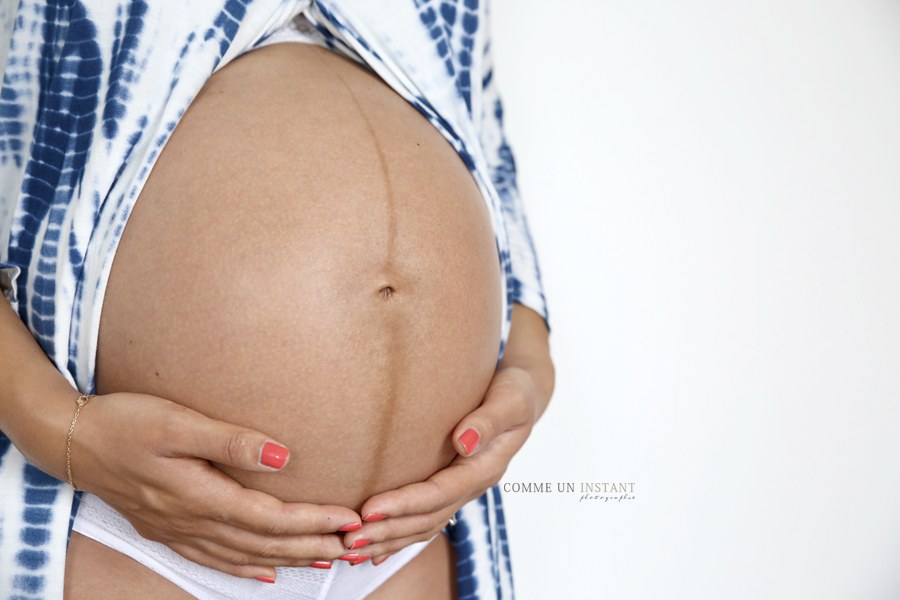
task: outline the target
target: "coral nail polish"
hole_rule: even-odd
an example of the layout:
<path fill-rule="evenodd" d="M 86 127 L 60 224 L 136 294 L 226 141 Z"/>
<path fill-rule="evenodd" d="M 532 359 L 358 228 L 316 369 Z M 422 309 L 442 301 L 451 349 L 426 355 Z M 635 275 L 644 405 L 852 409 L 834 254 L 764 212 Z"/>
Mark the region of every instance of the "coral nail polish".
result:
<path fill-rule="evenodd" d="M 363 547 L 369 544 L 371 540 L 365 539 L 359 539 L 354 542 L 349 549 L 351 550 L 355 550 Z"/>
<path fill-rule="evenodd" d="M 383 558 L 378 562 L 377 563 L 373 561 L 373 565 L 377 566 L 381 564 L 387 560 L 390 556 L 386 556 Z"/>
<path fill-rule="evenodd" d="M 346 561 L 351 562 L 359 560 L 360 556 L 360 555 L 355 553 L 351 553 L 340 557 L 339 560 L 343 560 Z"/>
<path fill-rule="evenodd" d="M 274 584 L 276 579 L 268 577 L 260 576 L 261 577 L 256 577 L 255 579 L 262 582 Z"/>
<path fill-rule="evenodd" d="M 381 520 L 387 517 L 385 516 L 387 515 L 376 513 L 370 513 L 369 515 L 365 516 L 363 520 L 368 522 Z"/>
<path fill-rule="evenodd" d="M 288 449 L 271 442 L 267 442 L 264 446 L 261 453 L 260 460 L 261 464 L 272 468 L 279 469 L 283 467 L 287 460 L 289 453 Z"/>
<path fill-rule="evenodd" d="M 344 526 L 339 529 L 339 531 L 344 532 L 349 532 L 356 531 L 362 528 L 362 523 L 353 523 Z"/>
<path fill-rule="evenodd" d="M 363 555 L 356 561 L 351 563 L 351 566 L 355 566 L 364 562 L 370 558 L 370 555 Z"/>
<path fill-rule="evenodd" d="M 477 431 L 473 429 L 467 429 L 459 438 L 459 440 L 466 450 L 466 455 L 469 456 L 476 450 L 479 444 L 480 437 Z"/>
<path fill-rule="evenodd" d="M 332 561 L 318 561 L 311 564 L 310 566 L 314 568 L 323 569 L 332 569 Z"/>

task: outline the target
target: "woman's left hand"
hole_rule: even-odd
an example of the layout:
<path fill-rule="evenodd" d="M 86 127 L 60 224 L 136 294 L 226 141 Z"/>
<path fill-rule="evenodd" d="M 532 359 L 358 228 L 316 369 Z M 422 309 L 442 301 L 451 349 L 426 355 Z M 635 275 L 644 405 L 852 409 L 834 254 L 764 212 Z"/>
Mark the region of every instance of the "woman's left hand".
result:
<path fill-rule="evenodd" d="M 458 455 L 450 465 L 424 481 L 379 494 L 366 501 L 360 513 L 364 521 L 362 529 L 346 534 L 344 539 L 346 547 L 358 552 L 363 560 L 370 555 L 375 565 L 410 544 L 429 539 L 442 530 L 451 518 L 462 506 L 479 497 L 500 481 L 512 458 L 524 444 L 537 420 L 547 406 L 554 386 L 554 370 L 549 354 L 548 335 L 544 320 L 530 309 L 514 304 L 511 331 L 504 356 L 487 389 L 482 404 L 459 423 L 451 435 Z M 359 540 L 370 540 L 370 544 L 360 547 Z"/>

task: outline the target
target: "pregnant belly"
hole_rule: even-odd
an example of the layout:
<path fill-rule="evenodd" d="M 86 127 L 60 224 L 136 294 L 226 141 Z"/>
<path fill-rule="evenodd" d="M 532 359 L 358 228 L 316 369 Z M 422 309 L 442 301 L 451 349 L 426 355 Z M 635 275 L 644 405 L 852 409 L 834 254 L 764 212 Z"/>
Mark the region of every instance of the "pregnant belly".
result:
<path fill-rule="evenodd" d="M 166 145 L 128 220 L 111 271 L 102 312 L 97 362 L 98 392 L 132 391 L 164 397 L 221 420 L 258 429 L 290 447 L 293 459 L 281 473 L 269 474 L 226 471 L 244 485 L 271 493 L 284 500 L 339 504 L 358 510 L 372 494 L 426 478 L 454 458 L 450 435 L 457 422 L 480 403 L 494 370 L 500 341 L 501 293 L 497 252 L 486 208 L 472 177 L 452 148 L 424 118 L 375 76 L 325 49 L 298 44 L 279 44 L 248 53 L 214 75 L 192 103 Z"/>

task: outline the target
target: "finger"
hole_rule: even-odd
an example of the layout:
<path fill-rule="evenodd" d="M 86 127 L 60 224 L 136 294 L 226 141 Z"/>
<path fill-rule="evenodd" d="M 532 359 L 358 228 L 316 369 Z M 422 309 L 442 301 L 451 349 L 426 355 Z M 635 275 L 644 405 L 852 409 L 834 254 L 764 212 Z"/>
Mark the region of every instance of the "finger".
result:
<path fill-rule="evenodd" d="M 528 378 L 509 375 L 490 387 L 481 406 L 463 418 L 454 430 L 452 437 L 457 452 L 463 456 L 471 456 L 487 445 L 500 434 L 508 430 L 535 422 L 535 391 L 533 382 Z"/>
<path fill-rule="evenodd" d="M 485 490 L 497 484 L 502 477 L 511 459 L 528 438 L 530 427 L 507 430 L 474 457 L 458 457 L 448 466 L 421 483 L 415 483 L 371 497 L 364 504 L 360 513 L 364 515 L 379 514 L 389 518 L 422 513 L 433 513 L 454 505 L 460 506 L 460 501 L 466 499 L 471 500 L 482 495 Z M 370 519 L 363 524 L 363 530 L 369 529 Z"/>
<path fill-rule="evenodd" d="M 467 503 L 471 499 L 465 498 L 458 503 L 438 512 L 412 515 L 387 519 L 371 524 L 366 524 L 362 530 L 347 535 L 344 539 L 344 547 L 353 548 L 357 540 L 368 540 L 364 551 L 374 556 L 380 544 L 391 540 L 408 538 L 440 530 L 447 526 L 449 519 L 457 512 L 458 508 Z M 362 552 L 362 546 L 356 544 L 356 551 Z"/>
<path fill-rule="evenodd" d="M 371 548 L 367 548 L 367 552 L 373 556 L 388 555 L 395 553 L 415 543 L 431 540 L 434 536 L 438 534 L 443 530 L 443 526 L 439 526 L 424 533 L 410 536 L 404 538 L 394 539 L 384 542 L 376 544 L 372 544 Z"/>
<path fill-rule="evenodd" d="M 356 513 L 346 507 L 300 503 L 284 503 L 267 494 L 253 490 L 241 489 L 235 501 L 219 513 L 215 520 L 232 524 L 249 531 L 267 536 L 283 536 L 325 534 L 358 529 L 362 519 Z"/>
<path fill-rule="evenodd" d="M 432 513 L 441 510 L 467 496 L 471 491 L 479 486 L 484 478 L 470 463 L 469 459 L 458 457 L 455 461 L 425 481 L 409 484 L 395 490 L 390 490 L 372 497 L 365 502 L 360 513 L 367 516 L 366 523 L 372 522 L 371 515 L 385 515 L 392 518 L 411 514 Z"/>
<path fill-rule="evenodd" d="M 268 472 L 280 470 L 288 463 L 290 456 L 286 447 L 262 433 L 252 429 L 231 424 L 209 418 L 196 411 L 181 406 L 173 411 L 165 429 L 166 437 L 174 443 L 169 456 L 180 457 L 197 457 L 244 470 Z"/>
<path fill-rule="evenodd" d="M 202 551 L 186 544 L 173 542 L 167 545 L 174 551 L 186 559 L 201 565 L 236 577 L 247 578 L 254 578 L 261 577 L 274 579 L 276 575 L 275 567 L 253 565 L 237 565 L 209 555 Z"/>
<path fill-rule="evenodd" d="M 348 553 L 337 536 L 306 536 L 291 538 L 264 538 L 244 533 L 238 533 L 228 540 L 226 545 L 208 539 L 198 538 L 192 540 L 191 544 L 211 557 L 236 565 L 249 565 L 279 567 L 304 567 L 345 558 Z"/>

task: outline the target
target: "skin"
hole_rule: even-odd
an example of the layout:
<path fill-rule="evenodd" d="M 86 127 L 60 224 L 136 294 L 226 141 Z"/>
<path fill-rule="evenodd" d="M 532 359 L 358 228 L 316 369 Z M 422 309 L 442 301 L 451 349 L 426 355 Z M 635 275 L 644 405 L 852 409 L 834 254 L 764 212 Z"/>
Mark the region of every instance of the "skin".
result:
<path fill-rule="evenodd" d="M 129 235 L 133 235 L 133 257 L 152 254 L 140 249 L 140 231 L 144 232 L 157 248 L 164 247 L 159 238 L 168 228 L 153 232 L 152 225 L 174 207 L 164 207 L 166 185 L 174 185 L 182 194 L 185 183 L 173 175 L 181 164 L 188 173 L 202 167 L 190 162 L 197 150 L 178 156 L 174 137 L 193 121 L 186 115 L 160 159 L 161 165 L 168 152 L 173 166 L 168 174 L 158 164 L 130 220 L 114 265 L 101 330 L 101 342 L 98 357 L 98 389 L 103 393 L 82 411 L 73 445 L 73 469 L 79 487 L 97 494 L 126 516 L 143 536 L 166 544 L 191 560 L 242 577 L 275 576 L 274 566 L 305 566 L 316 560 L 332 560 L 344 554 L 356 540 L 369 539 L 371 543 L 365 550 L 377 563 L 406 545 L 432 537 L 463 504 L 477 497 L 501 478 L 512 456 L 521 447 L 538 417 L 543 413 L 553 389 L 553 369 L 548 350 L 546 328 L 542 319 L 531 310 L 515 304 L 510 339 L 501 365 L 494 373 L 489 344 L 483 344 L 479 336 L 464 333 L 466 325 L 476 332 L 491 328 L 490 320 L 472 325 L 472 317 L 449 329 L 462 333 L 446 342 L 462 346 L 438 363 L 437 376 L 447 370 L 455 381 L 464 380 L 454 373 L 468 374 L 471 389 L 455 396 L 448 412 L 425 427 L 402 427 L 394 429 L 385 420 L 374 434 L 364 428 L 324 451 L 322 457 L 331 460 L 346 449 L 346 461 L 324 466 L 318 471 L 309 457 L 314 448 L 302 446 L 315 434 L 316 427 L 297 431 L 310 417 L 301 422 L 277 427 L 280 422 L 279 401 L 272 404 L 272 415 L 259 421 L 255 415 L 241 412 L 247 405 L 245 393 L 238 393 L 230 404 L 227 390 L 219 391 L 212 385 L 221 378 L 205 369 L 188 368 L 182 374 L 176 370 L 188 361 L 182 360 L 162 365 L 164 377 L 155 375 L 164 356 L 177 355 L 178 346 L 164 336 L 154 342 L 154 331 L 116 331 L 115 323 L 158 322 L 153 319 L 133 319 L 123 308 L 117 316 L 116 306 L 151 311 L 154 305 L 141 306 L 142 282 L 162 279 L 149 276 L 134 264 L 121 272 L 136 274 L 137 283 L 130 288 L 127 275 L 115 279 L 119 261 L 127 261 Z M 478 305 L 491 304 L 491 290 L 471 283 L 496 280 L 496 276 L 487 270 L 496 265 L 496 254 L 490 255 L 491 240 L 483 230 L 479 239 L 478 230 L 485 224 L 482 204 L 470 178 L 426 182 L 432 187 L 444 189 L 440 197 L 479 198 L 468 212 L 459 213 L 460 199 L 449 213 L 409 221 L 408 216 L 422 212 L 407 203 L 426 185 L 415 178 L 435 171 L 429 167 L 416 174 L 413 161 L 404 157 L 405 148 L 412 148 L 411 142 L 422 143 L 434 153 L 430 160 L 447 161 L 456 157 L 442 139 L 437 143 L 424 137 L 435 132 L 428 123 L 420 130 L 414 124 L 403 128 L 404 135 L 392 136 L 396 126 L 379 133 L 378 127 L 396 118 L 398 123 L 411 121 L 401 110 L 405 103 L 398 104 L 377 87 L 341 64 L 324 66 L 323 74 L 330 69 L 337 78 L 329 102 L 336 102 L 336 91 L 343 91 L 346 100 L 355 102 L 360 118 L 356 120 L 357 129 L 348 133 L 347 145 L 353 148 L 365 147 L 354 134 L 369 140 L 371 152 L 356 165 L 354 181 L 361 182 L 364 191 L 373 193 L 365 205 L 354 209 L 372 209 L 364 230 L 393 231 L 392 235 L 368 242 L 362 253 L 346 262 L 352 266 L 371 259 L 377 278 L 366 280 L 366 273 L 354 272 L 349 274 L 367 283 L 363 295 L 375 304 L 375 314 L 386 320 L 368 319 L 365 323 L 378 323 L 361 340 L 379 340 L 408 326 L 412 336 L 427 334 L 427 329 L 419 333 L 404 317 L 396 302 L 386 309 L 383 296 L 369 297 L 367 292 L 380 292 L 387 278 L 400 297 L 388 301 L 417 297 L 408 289 L 409 272 L 427 272 L 445 267 L 447 256 L 463 255 L 471 259 L 451 271 L 475 269 L 457 282 Z M 8 390 L 0 399 L 0 426 L 35 465 L 65 480 L 64 443 L 77 395 L 47 360 L 13 313 L 5 306 L 0 311 L 0 333 L 6 342 L 0 350 L 0 364 L 13 366 L 0 374 L 0 389 Z M 98 584 L 114 598 L 118 588 L 131 590 L 133 597 L 177 597 L 161 590 L 167 585 L 138 564 L 90 540 L 75 535 L 71 544 L 67 569 L 67 598 L 97 597 Z M 412 381 L 395 375 L 389 355 L 382 370 L 375 369 L 374 377 L 348 383 L 359 387 L 353 401 L 369 404 L 354 407 L 363 414 L 380 415 L 408 412 L 407 418 L 418 424 L 416 409 L 432 415 L 435 408 L 449 404 L 437 391 L 449 385 L 436 386 L 431 392 L 426 389 L 435 375 Z M 444 536 L 439 536 L 427 549 L 370 597 L 416 598 L 424 588 L 419 582 L 426 578 L 448 582 L 438 588 L 451 597 L 455 595 L 452 551 Z M 429 256 L 420 252 L 409 253 L 409 248 L 433 247 L 435 241 L 447 238 L 446 232 L 428 230 L 447 223 L 448 218 L 462 219 L 457 230 L 473 233 L 472 239 L 462 241 L 465 249 L 481 243 L 488 249 L 473 254 L 485 258 L 482 262 L 472 259 L 473 253 L 457 252 L 451 247 Z M 259 464 L 260 448 L 269 440 L 280 443 L 301 456 L 278 470 Z M 385 457 L 411 455 L 420 459 L 410 467 L 380 467 L 401 461 L 372 461 L 365 449 L 381 445 Z M 343 535 L 335 533 L 340 526 L 361 522 L 362 517 L 374 513 L 388 515 L 384 520 L 364 522 L 361 530 Z M 479 445 L 469 457 L 458 437 L 473 428 L 481 435 Z M 285 231 L 289 239 L 306 238 L 327 228 L 331 218 L 325 214 L 320 222 L 314 222 L 305 236 L 297 236 L 296 228 Z M 385 409 L 391 394 L 366 397 L 366 391 L 386 382 L 395 389 L 391 411 Z M 228 244 L 211 250 L 218 257 L 236 247 L 238 254 L 252 250 L 253 244 L 242 248 L 239 240 L 230 239 Z M 315 289 L 287 290 L 287 296 L 304 299 L 314 296 Z M 252 70 L 278 69 L 278 50 L 272 49 L 272 61 Z M 135 333 L 142 348 L 136 355 L 127 342 L 129 333 Z M 261 111 L 247 111 L 233 115 L 236 124 Z M 419 439 L 394 439 L 416 429 L 423 433 Z M 147 194 L 155 176 L 158 181 L 156 202 Z M 253 365 L 277 364 L 277 354 L 266 360 L 254 360 Z M 284 168 L 270 170 L 264 179 L 270 180 L 285 172 Z M 312 67 L 322 62 L 319 57 L 306 56 L 306 65 Z M 241 173 L 230 172 L 230 183 L 240 186 Z M 428 314 L 428 302 L 416 307 L 415 315 Z M 305 485 L 301 493 L 294 481 L 314 481 L 320 485 Z M 430 244 L 417 243 L 414 235 L 424 232 Z M 289 385 L 282 391 L 267 389 L 267 395 L 290 394 Z M 331 423 L 331 434 L 352 428 L 353 424 L 334 427 Z M 249 181 L 260 182 L 260 172 L 247 172 Z M 274 181 L 274 188 L 290 189 L 290 182 Z M 338 482 L 328 482 L 328 471 L 341 474 Z M 199 261 L 194 273 L 202 276 L 202 267 L 211 261 Z M 224 80 L 218 96 L 231 93 Z M 429 366 L 427 362 L 410 370 L 416 374 Z M 193 321 L 186 317 L 177 329 L 182 330 Z M 137 224 L 144 209 L 148 212 L 143 226 Z M 152 219 L 154 202 L 163 209 Z M 314 131 L 337 131 L 335 127 L 317 127 Z M 234 161 L 214 160 L 210 163 L 234 165 Z M 255 396 L 253 406 L 259 411 L 261 397 Z M 208 93 L 208 104 L 217 100 L 217 94 Z M 219 108 L 236 105 L 232 97 Z M 422 205 L 434 208 L 439 197 Z M 253 86 L 255 95 L 265 95 L 259 86 Z M 187 139 L 207 139 L 187 132 Z M 396 445 L 384 441 L 384 431 L 395 432 L 386 437 Z M 285 221 L 282 212 L 272 224 Z M 347 265 L 331 264 L 330 268 L 339 270 Z M 315 416 L 326 420 L 318 428 L 328 427 L 327 417 Z M 202 356 L 196 349 L 185 356 Z M 334 133 L 326 143 L 335 146 Z M 334 297 L 320 306 L 334 305 Z M 215 236 L 203 246 L 209 250 Z M 194 207 L 202 206 L 202 201 L 195 198 Z M 220 202 L 223 194 L 213 195 L 213 199 Z M 350 114 L 350 109 L 340 109 L 340 114 Z M 213 398 L 215 402 L 203 403 L 203 398 Z M 301 64 L 296 55 L 290 64 Z M 223 281 L 212 273 L 212 282 Z M 40 403 L 31 400 L 38 395 L 43 399 Z M 153 343 L 159 344 L 156 355 L 153 351 Z M 202 115 L 192 122 L 202 124 Z M 347 236 L 337 240 L 346 245 Z M 315 394 L 314 389 L 299 400 Z M 270 382 L 277 369 L 264 381 Z M 285 279 L 276 275 L 271 279 L 278 281 Z M 403 385 L 411 391 L 404 396 Z M 227 313 L 219 322 L 228 322 Z M 209 333 L 201 328 L 196 335 Z M 208 340 L 200 349 L 210 347 Z M 323 242 L 332 234 L 324 233 Z M 428 276 L 429 280 L 447 279 Z M 284 77 L 269 78 L 281 82 Z M 371 227 L 372 221 L 383 225 Z M 221 393 L 198 393 L 211 390 Z M 427 299 L 428 293 L 417 294 Z M 310 215 L 309 206 L 303 216 Z"/>
<path fill-rule="evenodd" d="M 549 351 L 547 330 L 542 318 L 528 308 L 514 304 L 512 329 L 504 358 L 492 382 L 484 404 L 461 422 L 454 432 L 454 443 L 466 468 L 449 468 L 439 472 L 423 484 L 415 484 L 371 498 L 367 503 L 388 516 L 385 520 L 364 524 L 362 530 L 343 536 L 347 546 L 364 536 L 373 540 L 369 552 L 377 564 L 406 544 L 404 540 L 421 527 L 443 526 L 451 514 L 471 496 L 477 497 L 498 480 L 548 404 L 554 385 L 554 371 Z M 66 479 L 65 442 L 77 394 L 48 360 L 23 324 L 6 303 L 0 303 L 0 337 L 7 341 L 0 346 L 0 364 L 10 366 L 0 372 L 0 426 L 32 463 L 59 479 Z M 192 522 L 194 536 L 212 539 L 222 522 L 211 523 L 209 529 L 202 529 L 205 511 L 272 514 L 266 507 L 279 507 L 278 518 L 259 522 L 261 532 L 278 522 L 309 530 L 317 522 L 322 530 L 333 530 L 349 516 L 341 510 L 318 506 L 318 517 L 302 519 L 309 508 L 280 504 L 273 497 L 239 489 L 225 478 L 215 480 L 221 485 L 215 505 L 192 504 L 193 514 L 178 500 L 189 497 L 189 491 L 179 487 L 172 471 L 166 471 L 155 483 L 158 490 L 171 489 L 176 501 L 161 518 L 169 527 L 167 534 L 190 540 L 176 528 L 180 522 Z M 191 432 L 194 443 L 182 453 L 193 458 L 210 456 L 250 470 L 268 471 L 258 464 L 259 448 L 269 438 L 253 431 L 219 422 L 185 411 L 171 411 L 170 403 L 161 399 L 141 415 L 124 410 L 111 416 L 120 423 L 141 422 L 148 415 Z M 114 595 L 144 581 L 153 590 L 179 590 L 128 558 L 74 533 L 72 546 L 81 538 L 95 546 L 98 560 L 91 569 L 73 562 L 67 563 L 67 587 L 78 583 L 77 577 L 86 582 L 109 567 L 135 568 L 128 584 L 114 582 L 107 588 Z M 258 566 L 263 560 L 255 560 L 252 565 L 223 564 L 223 571 L 246 577 L 274 576 L 274 568 Z M 463 460 L 465 449 L 458 441 L 460 432 L 472 427 L 483 431 L 481 443 L 470 458 Z M 390 597 L 390 584 L 407 570 L 403 569 L 370 598 Z M 263 548 L 245 548 L 250 555 L 261 556 Z M 502 375 L 508 372 L 516 373 L 511 386 Z M 138 479 L 128 485 L 143 486 Z M 270 544 L 277 536 L 268 534 Z"/>

